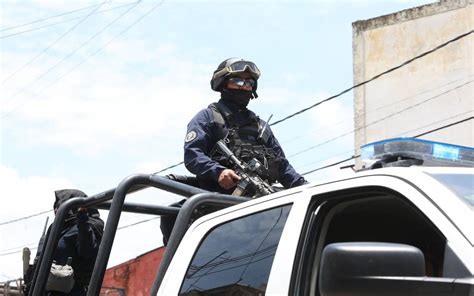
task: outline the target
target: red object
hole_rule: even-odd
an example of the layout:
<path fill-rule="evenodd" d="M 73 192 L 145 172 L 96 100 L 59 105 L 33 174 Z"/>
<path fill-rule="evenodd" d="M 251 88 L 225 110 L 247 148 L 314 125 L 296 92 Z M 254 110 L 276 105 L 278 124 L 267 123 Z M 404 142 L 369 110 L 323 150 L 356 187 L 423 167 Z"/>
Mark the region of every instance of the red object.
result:
<path fill-rule="evenodd" d="M 106 270 L 100 295 L 108 295 L 112 296 L 121 295 L 130 295 L 139 296 L 150 295 L 150 291 L 164 253 L 164 247 L 160 247 L 143 254 L 136 258 L 125 262 Z"/>

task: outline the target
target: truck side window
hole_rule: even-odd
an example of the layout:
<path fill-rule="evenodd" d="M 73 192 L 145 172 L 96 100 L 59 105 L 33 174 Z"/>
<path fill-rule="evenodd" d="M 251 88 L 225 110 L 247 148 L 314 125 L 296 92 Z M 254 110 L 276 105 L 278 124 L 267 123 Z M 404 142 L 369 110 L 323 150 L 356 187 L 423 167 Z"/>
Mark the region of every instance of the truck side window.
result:
<path fill-rule="evenodd" d="M 446 239 L 427 217 L 404 197 L 398 193 L 382 187 L 367 187 L 354 190 L 348 190 L 316 197 L 307 214 L 307 219 L 301 242 L 302 247 L 300 257 L 296 263 L 298 270 L 295 274 L 299 283 L 294 286 L 297 295 L 319 295 L 317 282 L 322 250 L 327 244 L 342 242 L 376 242 L 399 243 L 414 246 L 423 252 L 425 259 L 426 276 L 443 277 L 463 274 L 464 267 L 453 256 L 447 265 L 445 258 L 446 254 L 451 253 L 446 244 Z M 454 264 L 460 266 L 453 269 Z"/>
<path fill-rule="evenodd" d="M 290 210 L 291 204 L 260 212 L 221 224 L 212 229 L 202 241 L 188 269 L 180 290 L 179 295 L 259 295 L 264 295 L 275 253 L 278 246 L 282 231 Z"/>

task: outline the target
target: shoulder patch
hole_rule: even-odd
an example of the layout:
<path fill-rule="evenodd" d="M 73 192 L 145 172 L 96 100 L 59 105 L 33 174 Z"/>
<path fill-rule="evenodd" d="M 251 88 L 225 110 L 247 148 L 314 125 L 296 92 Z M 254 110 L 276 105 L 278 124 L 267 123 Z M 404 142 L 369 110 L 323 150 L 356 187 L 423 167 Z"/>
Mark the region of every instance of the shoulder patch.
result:
<path fill-rule="evenodd" d="M 191 131 L 186 135 L 185 140 L 186 144 L 187 143 L 195 139 L 197 135 L 195 131 Z"/>

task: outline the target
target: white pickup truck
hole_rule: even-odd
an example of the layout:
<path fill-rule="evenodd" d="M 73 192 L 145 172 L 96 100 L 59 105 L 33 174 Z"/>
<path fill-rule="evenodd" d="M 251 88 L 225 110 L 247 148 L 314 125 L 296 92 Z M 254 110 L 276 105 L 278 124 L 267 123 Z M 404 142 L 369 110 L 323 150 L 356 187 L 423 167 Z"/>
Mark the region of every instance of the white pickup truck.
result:
<path fill-rule="evenodd" d="M 239 198 L 205 193 L 200 193 L 187 201 L 180 212 L 150 295 L 322 295 L 474 295 L 474 149 L 418 140 L 397 139 L 366 145 L 360 154 L 373 158 L 372 169 L 356 172 L 350 177 L 317 184 L 310 184 L 240 203 Z M 98 295 L 112 241 L 104 235 L 88 295 Z M 189 226 L 189 219 L 198 206 L 193 200 L 209 201 L 213 198 L 237 204 L 200 217 Z M 106 232 L 115 234 L 116 224 L 107 222 Z M 181 211 L 188 211 L 186 204 L 193 208 L 186 217 Z M 404 148 L 415 149 L 405 154 Z M 117 202 L 115 196 L 110 211 Z M 424 166 L 434 164 L 442 166 Z"/>

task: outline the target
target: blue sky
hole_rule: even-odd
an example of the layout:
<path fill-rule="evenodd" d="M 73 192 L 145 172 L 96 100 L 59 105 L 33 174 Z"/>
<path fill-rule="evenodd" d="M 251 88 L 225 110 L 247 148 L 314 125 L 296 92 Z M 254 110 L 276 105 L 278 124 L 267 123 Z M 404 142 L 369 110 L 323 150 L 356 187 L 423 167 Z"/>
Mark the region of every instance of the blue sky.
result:
<path fill-rule="evenodd" d="M 152 173 L 182 160 L 182 147 L 187 123 L 194 114 L 219 98 L 209 87 L 210 75 L 220 62 L 228 57 L 239 56 L 254 61 L 262 71 L 257 100 L 251 102 L 249 107 L 266 120 L 272 113 L 275 121 L 340 91 L 352 85 L 352 22 L 375 17 L 434 1 L 379 1 L 357 0 L 335 1 L 143 1 L 46 1 L 2 1 L 0 5 L 0 98 L 2 206 L 0 210 L 0 223 L 52 208 L 54 190 L 71 187 L 93 194 L 115 187 L 124 177 L 134 173 Z M 353 133 L 304 153 L 300 151 L 353 130 L 352 97 L 350 93 L 294 118 L 272 127 L 294 167 L 302 173 L 353 154 Z M 19 249 L 25 245 L 34 247 L 40 235 L 46 214 L 30 219 L 0 226 L 0 281 L 21 277 L 21 254 L 1 255 Z M 119 231 L 110 264 L 116 264 L 162 244 L 157 220 L 156 220 Z M 150 201 L 167 204 L 176 198 L 152 190 L 128 199 L 134 201 Z M 312 182 L 341 173 L 336 167 L 306 176 Z M 122 226 L 149 218 L 141 215 L 123 215 Z M 90 8 L 17 28 L 9 28 L 90 6 Z M 176 173 L 187 173 L 183 166 L 168 171 Z"/>

